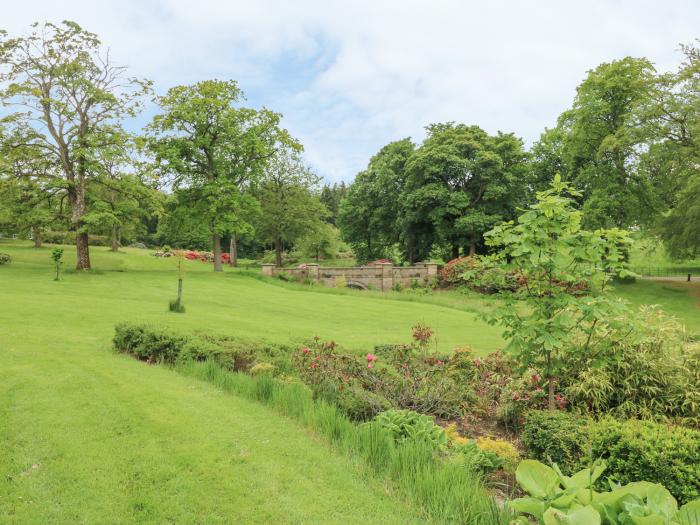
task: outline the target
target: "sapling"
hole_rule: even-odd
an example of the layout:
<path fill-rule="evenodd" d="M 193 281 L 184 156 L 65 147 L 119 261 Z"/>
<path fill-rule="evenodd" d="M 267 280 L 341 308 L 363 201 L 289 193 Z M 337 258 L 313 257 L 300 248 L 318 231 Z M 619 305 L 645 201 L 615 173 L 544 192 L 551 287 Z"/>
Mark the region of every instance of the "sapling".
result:
<path fill-rule="evenodd" d="M 181 313 L 185 313 L 185 308 L 182 302 L 183 282 L 185 270 L 184 263 L 185 258 L 183 250 L 177 250 L 175 254 L 178 276 L 178 286 L 177 299 L 170 302 L 170 311 Z"/>
<path fill-rule="evenodd" d="M 56 281 L 60 280 L 60 267 L 62 263 L 63 249 L 61 248 L 54 248 L 51 253 L 51 257 L 54 262 L 55 271 L 55 275 L 54 280 Z"/>

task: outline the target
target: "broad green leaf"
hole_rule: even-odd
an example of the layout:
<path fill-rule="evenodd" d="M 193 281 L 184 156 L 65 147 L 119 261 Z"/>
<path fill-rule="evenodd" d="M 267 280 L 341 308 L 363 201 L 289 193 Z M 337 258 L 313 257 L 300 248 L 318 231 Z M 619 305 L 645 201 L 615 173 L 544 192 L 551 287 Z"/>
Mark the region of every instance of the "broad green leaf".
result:
<path fill-rule="evenodd" d="M 507 504 L 517 512 L 531 515 L 541 520 L 545 509 L 545 503 L 541 500 L 529 497 L 514 499 Z"/>
<path fill-rule="evenodd" d="M 591 506 L 585 506 L 569 511 L 568 513 L 554 508 L 550 508 L 544 513 L 543 520 L 544 525 L 601 525 L 601 518 L 599 513 Z"/>
<path fill-rule="evenodd" d="M 676 521 L 678 521 L 679 525 L 700 525 L 700 499 L 689 502 L 681 507 L 676 517 Z"/>
<path fill-rule="evenodd" d="M 551 497 L 559 483 L 559 479 L 555 471 L 551 468 L 535 460 L 523 460 L 518 466 L 516 470 L 516 480 L 521 487 L 532 496 L 539 498 Z"/>
<path fill-rule="evenodd" d="M 675 499 L 667 489 L 661 485 L 655 484 L 650 486 L 647 493 L 647 505 L 653 513 L 668 518 L 672 517 L 677 512 L 677 503 Z"/>

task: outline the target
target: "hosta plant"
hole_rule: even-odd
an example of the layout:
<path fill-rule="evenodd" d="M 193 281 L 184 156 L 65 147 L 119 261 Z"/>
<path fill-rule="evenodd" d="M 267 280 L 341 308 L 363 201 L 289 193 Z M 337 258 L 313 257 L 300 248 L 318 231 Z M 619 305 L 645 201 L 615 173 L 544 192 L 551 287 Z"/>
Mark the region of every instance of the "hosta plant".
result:
<path fill-rule="evenodd" d="M 516 470 L 516 481 L 529 496 L 513 500 L 509 504 L 512 509 L 521 514 L 513 523 L 524 525 L 530 523 L 529 519 L 533 518 L 543 525 L 700 525 L 700 500 L 691 501 L 679 508 L 677 502 L 667 489 L 661 485 L 644 481 L 634 482 L 623 486 L 611 484 L 611 490 L 604 492 L 595 491 L 592 486 L 605 470 L 605 462 L 599 461 L 569 477 L 562 474 L 557 466 L 549 467 L 535 460 L 523 460 Z"/>
<path fill-rule="evenodd" d="M 432 445 L 435 450 L 444 451 L 447 446 L 447 437 L 443 428 L 435 424 L 432 418 L 410 410 L 388 410 L 381 413 L 375 417 L 374 422 L 383 428 L 391 432 L 395 441 L 400 442 L 407 440 L 422 440 Z"/>

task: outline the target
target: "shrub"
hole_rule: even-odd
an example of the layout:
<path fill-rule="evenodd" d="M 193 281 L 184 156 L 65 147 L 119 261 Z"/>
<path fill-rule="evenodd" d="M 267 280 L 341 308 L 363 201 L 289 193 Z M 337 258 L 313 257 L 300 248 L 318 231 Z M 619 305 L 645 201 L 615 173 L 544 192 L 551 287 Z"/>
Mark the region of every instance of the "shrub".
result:
<path fill-rule="evenodd" d="M 134 242 L 130 244 L 131 249 L 132 248 L 141 249 L 146 249 L 147 247 L 144 243 L 140 242 Z"/>
<path fill-rule="evenodd" d="M 607 414 L 644 419 L 680 419 L 689 424 L 700 425 L 700 349 L 685 340 L 685 334 L 679 323 L 663 314 L 657 307 L 641 307 L 634 324 L 627 323 L 615 333 L 614 339 L 599 349 L 594 357 L 572 362 L 568 368 L 575 372 L 567 379 L 565 387 L 566 397 L 575 409 L 599 416 Z"/>
<path fill-rule="evenodd" d="M 495 439 L 488 437 L 481 437 L 476 439 L 476 444 L 482 452 L 489 452 L 493 453 L 504 461 L 504 463 L 512 468 L 516 466 L 520 458 L 520 455 L 517 449 L 511 442 L 503 440 Z"/>
<path fill-rule="evenodd" d="M 156 362 L 174 363 L 187 341 L 187 337 L 171 333 L 163 329 L 142 325 L 134 325 L 126 323 L 116 325 L 113 342 L 115 347 L 118 351 L 130 354 L 137 358 L 151 363 Z"/>
<path fill-rule="evenodd" d="M 416 441 L 423 441 L 430 444 L 434 450 L 444 450 L 447 445 L 447 438 L 444 429 L 434 423 L 433 419 L 427 416 L 411 410 L 398 410 L 394 409 L 383 412 L 374 418 L 374 422 L 382 428 L 390 432 L 393 438 L 397 442 L 402 442 L 407 440 Z"/>
<path fill-rule="evenodd" d="M 529 456 L 544 462 L 553 462 L 561 466 L 564 472 L 570 472 L 574 470 L 582 458 L 587 454 L 590 441 L 590 429 L 588 420 L 575 415 L 559 411 L 531 411 L 527 415 L 521 436 L 521 440 Z"/>
<path fill-rule="evenodd" d="M 682 503 L 687 502 L 700 497 L 700 431 L 646 421 L 631 420 L 617 421 L 609 417 L 592 425 L 590 434 L 593 458 L 602 457 L 607 461 L 608 473 L 621 483 L 644 480 L 662 484 Z"/>
<path fill-rule="evenodd" d="M 457 445 L 454 448 L 458 454 L 457 458 L 465 467 L 476 472 L 483 474 L 496 470 L 505 464 L 505 460 L 493 452 L 480 449 L 475 440 L 468 440 L 466 443 Z"/>
<path fill-rule="evenodd" d="M 0 265 L 9 264 L 11 261 L 11 256 L 8 254 L 4 253 L 0 253 Z"/>
<path fill-rule="evenodd" d="M 259 362 L 252 366 L 250 370 L 250 374 L 254 376 L 263 375 L 269 375 L 271 376 L 275 374 L 276 370 L 275 365 L 265 362 Z"/>
<path fill-rule="evenodd" d="M 353 385 L 342 390 L 337 398 L 337 404 L 341 411 L 350 419 L 354 421 L 367 421 L 373 418 L 379 414 L 391 408 L 391 405 L 388 400 L 380 395 L 369 391 L 357 385 Z"/>

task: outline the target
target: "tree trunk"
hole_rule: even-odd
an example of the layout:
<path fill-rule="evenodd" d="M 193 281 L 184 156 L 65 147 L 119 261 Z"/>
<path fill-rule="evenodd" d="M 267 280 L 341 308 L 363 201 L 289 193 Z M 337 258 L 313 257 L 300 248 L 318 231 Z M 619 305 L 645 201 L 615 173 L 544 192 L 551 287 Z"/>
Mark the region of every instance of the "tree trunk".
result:
<path fill-rule="evenodd" d="M 119 247 L 118 230 L 117 224 L 112 226 L 111 235 L 111 251 L 113 252 L 117 252 Z"/>
<path fill-rule="evenodd" d="M 213 244 L 214 266 L 214 271 L 218 272 L 222 272 L 222 267 L 221 256 L 222 252 L 221 247 L 221 239 L 219 234 L 213 234 Z"/>
<path fill-rule="evenodd" d="M 469 256 L 472 257 L 476 254 L 476 245 L 472 243 L 469 247 Z"/>
<path fill-rule="evenodd" d="M 554 378 L 550 376 L 548 379 L 548 410 L 555 410 L 556 408 L 555 400 L 554 385 Z"/>
<path fill-rule="evenodd" d="M 283 240 L 279 239 L 275 242 L 276 260 L 276 266 L 278 267 L 282 267 L 282 241 Z"/>
<path fill-rule="evenodd" d="M 238 252 L 237 247 L 237 237 L 235 233 L 231 235 L 230 243 L 229 264 L 233 267 L 237 267 Z"/>
<path fill-rule="evenodd" d="M 76 270 L 89 270 L 91 267 L 89 252 L 88 236 L 88 232 L 76 232 L 76 247 L 77 255 Z"/>
<path fill-rule="evenodd" d="M 74 182 L 74 186 L 69 192 L 69 196 L 72 208 L 72 213 L 71 220 L 73 229 L 76 231 L 76 270 L 87 270 L 91 269 L 88 238 L 88 233 L 81 230 L 85 213 L 85 194 L 84 177 L 78 177 L 78 180 Z"/>
<path fill-rule="evenodd" d="M 177 302 L 178 306 L 181 306 L 182 304 L 183 281 L 183 280 L 184 279 L 180 278 L 178 280 L 178 285 Z"/>
<path fill-rule="evenodd" d="M 37 228 L 32 228 L 32 235 L 34 243 L 34 247 L 37 248 L 41 248 L 42 244 L 41 233 L 39 229 Z"/>

